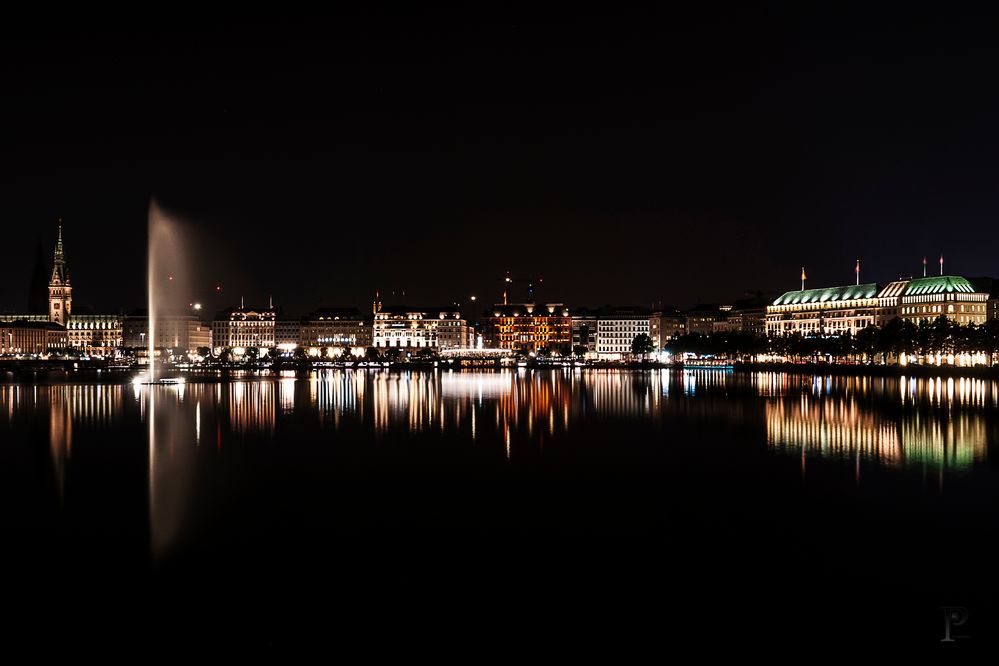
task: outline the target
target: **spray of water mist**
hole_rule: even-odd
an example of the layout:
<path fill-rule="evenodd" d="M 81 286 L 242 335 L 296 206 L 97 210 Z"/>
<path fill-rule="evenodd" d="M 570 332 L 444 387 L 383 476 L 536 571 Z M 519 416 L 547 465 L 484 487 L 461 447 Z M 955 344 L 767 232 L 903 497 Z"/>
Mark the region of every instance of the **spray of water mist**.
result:
<path fill-rule="evenodd" d="M 158 378 L 155 361 L 156 350 L 172 346 L 174 341 L 162 338 L 160 322 L 164 316 L 181 314 L 186 311 L 190 300 L 189 268 L 186 264 L 187 253 L 183 241 L 183 224 L 172 217 L 153 200 L 150 204 L 148 220 L 148 332 L 149 382 L 155 382 Z"/>
<path fill-rule="evenodd" d="M 149 519 L 151 553 L 155 561 L 165 556 L 181 539 L 188 514 L 189 494 L 194 466 L 194 454 L 200 422 L 195 422 L 190 409 L 186 408 L 192 399 L 198 401 L 197 412 L 200 416 L 200 393 L 185 400 L 185 386 L 181 383 L 173 386 L 151 385 L 144 391 L 149 429 Z M 148 220 L 148 326 L 149 382 L 154 385 L 165 381 L 162 368 L 156 368 L 156 352 L 173 347 L 178 341 L 165 337 L 164 317 L 187 312 L 191 294 L 189 280 L 188 252 L 184 242 L 184 225 L 152 200 Z"/>

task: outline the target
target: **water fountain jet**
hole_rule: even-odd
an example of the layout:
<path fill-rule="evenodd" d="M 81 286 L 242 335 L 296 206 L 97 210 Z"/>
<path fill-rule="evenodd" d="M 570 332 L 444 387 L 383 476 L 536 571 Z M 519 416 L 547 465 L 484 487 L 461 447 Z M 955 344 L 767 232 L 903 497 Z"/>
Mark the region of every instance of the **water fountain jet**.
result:
<path fill-rule="evenodd" d="M 156 350 L 165 347 L 160 325 L 163 316 L 178 314 L 185 311 L 190 291 L 187 283 L 189 272 L 185 263 L 185 255 L 179 223 L 168 215 L 155 200 L 151 200 L 148 219 L 148 319 L 147 351 L 148 355 L 148 372 L 144 380 L 138 377 L 136 383 L 147 384 L 183 384 L 184 378 L 156 376 Z"/>

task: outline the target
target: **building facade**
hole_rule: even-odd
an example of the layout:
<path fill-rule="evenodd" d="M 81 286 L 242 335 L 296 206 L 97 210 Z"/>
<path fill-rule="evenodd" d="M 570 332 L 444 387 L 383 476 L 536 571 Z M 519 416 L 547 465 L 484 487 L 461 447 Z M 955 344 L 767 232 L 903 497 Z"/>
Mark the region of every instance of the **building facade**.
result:
<path fill-rule="evenodd" d="M 766 334 L 770 337 L 795 334 L 806 336 L 841 335 L 848 333 L 855 336 L 860 330 L 876 324 L 879 305 L 877 284 L 872 283 L 786 292 L 767 307 L 766 324 Z"/>
<path fill-rule="evenodd" d="M 275 321 L 275 347 L 286 350 L 290 350 L 300 345 L 301 341 L 304 319 L 291 318 L 285 317 L 278 317 Z"/>
<path fill-rule="evenodd" d="M 670 340 L 683 336 L 686 332 L 686 326 L 687 316 L 675 307 L 668 307 L 654 312 L 650 317 L 650 336 L 657 351 L 661 351 Z"/>
<path fill-rule="evenodd" d="M 685 331 L 689 334 L 695 334 L 707 335 L 715 332 L 715 322 L 725 322 L 727 317 L 727 313 L 730 308 L 716 304 L 700 304 L 691 309 L 686 312 L 685 325 Z"/>
<path fill-rule="evenodd" d="M 259 309 L 241 307 L 227 309 L 217 314 L 212 323 L 211 334 L 212 346 L 216 350 L 239 348 L 275 348 L 275 332 L 276 312 L 275 308 Z"/>
<path fill-rule="evenodd" d="M 33 355 L 44 354 L 52 350 L 63 349 L 68 346 L 65 327 L 54 322 L 44 321 L 29 321 L 22 319 L 20 320 L 0 323 L 0 355 Z"/>
<path fill-rule="evenodd" d="M 200 320 L 198 316 L 185 314 L 183 315 L 164 315 L 157 318 L 156 343 L 157 348 L 171 349 L 175 353 L 194 353 L 200 348 L 212 348 L 211 327 Z M 143 311 L 125 316 L 123 323 L 123 344 L 126 348 L 137 349 L 145 349 L 149 344 L 149 318 Z"/>
<path fill-rule="evenodd" d="M 890 283 L 880 290 L 878 294 L 878 306 L 876 322 L 876 326 L 883 326 L 898 316 L 901 298 L 911 280 L 905 279 L 900 279 Z"/>
<path fill-rule="evenodd" d="M 632 344 L 636 337 L 640 335 L 650 336 L 650 324 L 651 312 L 640 308 L 616 308 L 601 311 L 598 316 L 596 347 L 597 357 L 602 360 L 623 360 L 632 356 Z"/>
<path fill-rule="evenodd" d="M 942 316 L 958 324 L 984 324 L 989 316 L 988 310 L 989 292 L 978 290 L 968 279 L 958 276 L 936 276 L 913 279 L 909 281 L 900 297 L 898 316 L 904 320 L 916 322 L 926 319 L 935 319 Z"/>
<path fill-rule="evenodd" d="M 488 346 L 503 349 L 533 353 L 543 350 L 570 353 L 572 343 L 572 319 L 569 311 L 562 303 L 522 303 L 518 304 L 496 304 L 484 319 L 484 337 Z"/>
<path fill-rule="evenodd" d="M 730 325 L 730 330 L 744 334 L 760 336 L 766 335 L 766 320 L 767 308 L 773 301 L 773 295 L 768 298 L 761 295 L 735 301 L 727 314 L 726 320 Z"/>
<path fill-rule="evenodd" d="M 434 349 L 449 348 L 467 348 L 473 346 L 473 331 L 462 317 L 460 310 L 454 306 L 429 308 L 406 306 L 394 306 L 382 307 L 380 303 L 376 303 L 372 328 L 372 346 L 382 348 Z"/>
<path fill-rule="evenodd" d="M 119 315 L 91 314 L 77 314 L 71 316 L 66 328 L 69 345 L 87 355 L 103 357 L 113 356 L 123 345 L 123 316 Z"/>
<path fill-rule="evenodd" d="M 585 308 L 581 308 L 570 311 L 571 323 L 571 342 L 573 353 L 579 352 L 585 356 L 595 356 L 597 351 L 597 314 Z"/>
<path fill-rule="evenodd" d="M 373 345 L 372 321 L 355 308 L 325 308 L 314 311 L 299 321 L 300 332 L 296 343 L 306 347 L 369 347 Z"/>

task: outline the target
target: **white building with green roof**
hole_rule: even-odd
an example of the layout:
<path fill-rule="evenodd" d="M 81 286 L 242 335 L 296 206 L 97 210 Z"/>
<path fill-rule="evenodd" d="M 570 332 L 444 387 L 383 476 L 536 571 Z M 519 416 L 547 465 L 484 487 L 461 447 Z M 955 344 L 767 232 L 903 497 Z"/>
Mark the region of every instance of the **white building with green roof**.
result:
<path fill-rule="evenodd" d="M 935 276 L 911 279 L 900 297 L 899 316 L 906 320 L 915 322 L 935 319 L 941 315 L 959 324 L 984 324 L 988 316 L 987 305 L 989 298 L 989 292 L 978 291 L 968 279 L 958 276 Z"/>
<path fill-rule="evenodd" d="M 877 283 L 863 284 L 791 291 L 783 294 L 767 307 L 766 322 L 766 332 L 769 337 L 797 334 L 805 336 L 855 334 L 862 329 L 876 324 L 879 304 Z"/>

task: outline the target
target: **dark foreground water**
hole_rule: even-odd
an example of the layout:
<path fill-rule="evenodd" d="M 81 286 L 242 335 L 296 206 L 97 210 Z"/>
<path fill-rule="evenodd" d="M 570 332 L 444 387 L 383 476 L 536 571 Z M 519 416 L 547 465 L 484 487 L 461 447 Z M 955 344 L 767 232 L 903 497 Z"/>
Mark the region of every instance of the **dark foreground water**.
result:
<path fill-rule="evenodd" d="M 830 377 L 691 371 L 364 372 L 346 370 L 301 377 L 250 377 L 178 387 L 115 385 L 0 385 L 0 481 L 5 605 L 15 613 L 3 626 L 4 638 L 49 646 L 109 649 L 139 645 L 165 650 L 198 646 L 281 652 L 309 646 L 333 655 L 358 646 L 371 658 L 386 650 L 481 659 L 502 652 L 538 657 L 725 648 L 778 648 L 809 642 L 832 645 L 871 643 L 938 651 L 990 645 L 997 630 L 999 491 L 995 466 L 999 385 L 989 381 Z M 961 606 L 969 613 L 956 644 L 946 643 L 942 606 Z"/>

